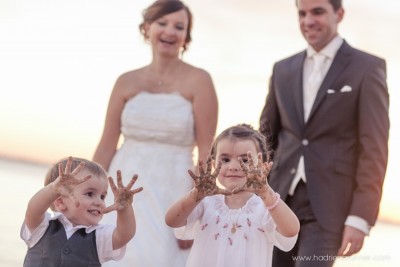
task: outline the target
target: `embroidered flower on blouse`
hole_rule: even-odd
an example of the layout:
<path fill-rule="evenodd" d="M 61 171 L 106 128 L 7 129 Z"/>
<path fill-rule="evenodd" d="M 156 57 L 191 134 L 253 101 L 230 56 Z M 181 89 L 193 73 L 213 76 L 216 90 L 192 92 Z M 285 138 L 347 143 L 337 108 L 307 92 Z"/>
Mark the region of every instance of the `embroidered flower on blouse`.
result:
<path fill-rule="evenodd" d="M 217 240 L 220 234 L 218 233 L 214 235 L 215 240 Z"/>

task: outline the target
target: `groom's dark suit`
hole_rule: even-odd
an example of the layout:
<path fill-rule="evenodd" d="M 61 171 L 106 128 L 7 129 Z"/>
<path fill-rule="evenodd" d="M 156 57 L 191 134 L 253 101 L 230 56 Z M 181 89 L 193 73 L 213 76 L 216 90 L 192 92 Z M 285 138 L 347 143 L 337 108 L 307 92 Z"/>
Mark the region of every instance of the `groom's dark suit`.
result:
<path fill-rule="evenodd" d="M 303 104 L 303 62 L 306 56 L 305 51 L 274 64 L 268 96 L 260 120 L 260 129 L 272 142 L 274 166 L 268 182 L 285 200 L 301 155 L 304 157 L 307 191 L 312 210 L 318 222 L 325 230 L 341 234 L 347 216 L 354 215 L 363 218 L 373 227 L 377 218 L 388 157 L 388 142 L 389 122 L 388 113 L 389 99 L 386 81 L 386 65 L 384 60 L 353 48 L 344 42 L 338 51 L 319 89 L 308 120 L 304 123 Z"/>

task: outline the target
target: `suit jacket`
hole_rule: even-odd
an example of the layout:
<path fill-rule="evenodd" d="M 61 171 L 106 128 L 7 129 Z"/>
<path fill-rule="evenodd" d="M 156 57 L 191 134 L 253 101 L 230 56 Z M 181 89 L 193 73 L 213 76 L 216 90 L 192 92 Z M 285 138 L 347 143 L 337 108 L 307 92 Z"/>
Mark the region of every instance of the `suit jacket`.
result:
<path fill-rule="evenodd" d="M 313 210 L 317 220 L 327 231 L 342 232 L 347 215 L 356 215 L 366 220 L 372 226 L 377 220 L 388 156 L 389 119 L 388 114 L 389 98 L 386 80 L 386 65 L 385 60 L 350 47 L 345 41 L 338 51 L 319 89 L 308 120 L 304 123 L 303 106 L 303 63 L 306 56 L 306 50 L 274 64 L 265 106 L 260 117 L 260 130 L 269 139 L 274 153 L 273 157 L 274 165 L 269 178 L 269 183 L 285 200 L 297 167 L 300 156 L 304 156 L 308 195 Z"/>

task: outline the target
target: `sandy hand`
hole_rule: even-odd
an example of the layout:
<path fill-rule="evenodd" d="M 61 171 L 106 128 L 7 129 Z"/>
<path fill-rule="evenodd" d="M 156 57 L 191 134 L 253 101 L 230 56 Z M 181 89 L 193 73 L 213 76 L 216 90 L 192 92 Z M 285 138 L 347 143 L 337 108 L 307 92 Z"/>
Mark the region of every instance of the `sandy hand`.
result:
<path fill-rule="evenodd" d="M 218 187 L 216 183 L 216 179 L 218 175 L 221 168 L 221 162 L 219 162 L 216 169 L 212 173 L 212 168 L 211 164 L 212 160 L 209 156 L 206 163 L 206 171 L 204 168 L 204 162 L 200 160 L 198 166 L 199 171 L 199 175 L 195 175 L 191 170 L 188 171 L 190 175 L 193 179 L 195 183 L 196 201 L 199 201 L 205 197 L 218 194 L 223 194 L 228 195 L 231 193 L 228 191 Z"/>
<path fill-rule="evenodd" d="M 74 188 L 78 185 L 86 181 L 91 178 L 91 174 L 84 177 L 78 178 L 77 176 L 79 172 L 83 169 L 85 165 L 84 162 L 80 162 L 80 163 L 71 173 L 71 168 L 73 160 L 73 158 L 69 157 L 64 170 L 62 165 L 61 162 L 58 166 L 59 171 L 59 175 L 55 181 L 55 190 L 62 196 L 71 196 Z"/>
<path fill-rule="evenodd" d="M 245 164 L 242 158 L 239 159 L 242 171 L 243 171 L 247 179 L 245 184 L 241 187 L 234 190 L 233 193 L 236 193 L 242 191 L 248 191 L 253 192 L 257 195 L 268 190 L 269 186 L 267 182 L 267 178 L 272 168 L 273 164 L 272 162 L 263 162 L 261 153 L 258 153 L 258 160 L 257 165 L 255 165 L 251 152 L 246 152 L 249 160 L 248 165 Z"/>
<path fill-rule="evenodd" d="M 134 194 L 138 193 L 143 190 L 143 187 L 138 188 L 133 190 L 131 189 L 135 183 L 138 177 L 137 175 L 134 175 L 128 185 L 125 188 L 122 182 L 122 177 L 121 172 L 119 169 L 117 172 L 117 186 L 116 186 L 112 177 L 109 177 L 109 183 L 111 188 L 114 195 L 114 204 L 104 209 L 103 209 L 102 213 L 104 214 L 115 210 L 121 210 L 128 206 L 132 205 L 133 199 Z"/>

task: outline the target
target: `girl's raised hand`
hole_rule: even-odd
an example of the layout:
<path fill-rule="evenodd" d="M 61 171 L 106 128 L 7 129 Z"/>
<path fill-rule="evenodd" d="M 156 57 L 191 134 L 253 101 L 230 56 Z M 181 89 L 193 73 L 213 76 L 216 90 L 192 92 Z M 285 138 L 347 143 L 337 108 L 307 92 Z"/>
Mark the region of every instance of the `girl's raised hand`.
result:
<path fill-rule="evenodd" d="M 263 162 L 262 155 L 261 153 L 258 153 L 258 161 L 255 165 L 251 152 L 247 152 L 248 162 L 247 166 L 244 162 L 242 158 L 239 159 L 240 165 L 242 170 L 247 178 L 246 183 L 242 186 L 234 190 L 233 193 L 236 193 L 242 191 L 246 191 L 253 192 L 258 195 L 263 192 L 267 191 L 269 187 L 267 180 L 268 175 L 272 168 L 273 164 L 272 162 Z"/>
<path fill-rule="evenodd" d="M 114 195 L 114 204 L 102 210 L 103 215 L 104 214 L 114 210 L 121 210 L 128 206 L 132 204 L 133 200 L 133 195 L 143 190 L 143 187 L 138 188 L 133 190 L 131 189 L 135 183 L 138 177 L 137 175 L 134 175 L 128 185 L 125 188 L 122 182 L 122 177 L 121 172 L 119 169 L 117 172 L 117 186 L 116 186 L 112 177 L 109 177 L 109 183 L 111 188 Z"/>
<path fill-rule="evenodd" d="M 61 163 L 58 165 L 59 175 L 55 181 L 54 184 L 56 192 L 62 196 L 71 196 L 75 187 L 91 178 L 91 174 L 86 176 L 85 177 L 77 178 L 77 174 L 83 169 L 85 165 L 84 162 L 80 162 L 80 163 L 76 168 L 71 171 L 71 167 L 73 162 L 73 158 L 69 157 L 64 170 L 63 171 L 63 167 Z"/>
<path fill-rule="evenodd" d="M 218 187 L 216 183 L 216 179 L 218 175 L 221 168 L 221 162 L 219 162 L 216 168 L 212 174 L 212 162 L 211 157 L 207 157 L 206 170 L 204 168 L 204 162 L 201 160 L 199 160 L 198 168 L 199 170 L 199 175 L 195 175 L 191 170 L 187 170 L 193 179 L 195 183 L 195 188 L 196 200 L 197 202 L 204 198 L 204 197 L 219 194 L 230 195 L 228 194 L 232 194 L 228 191 Z"/>

